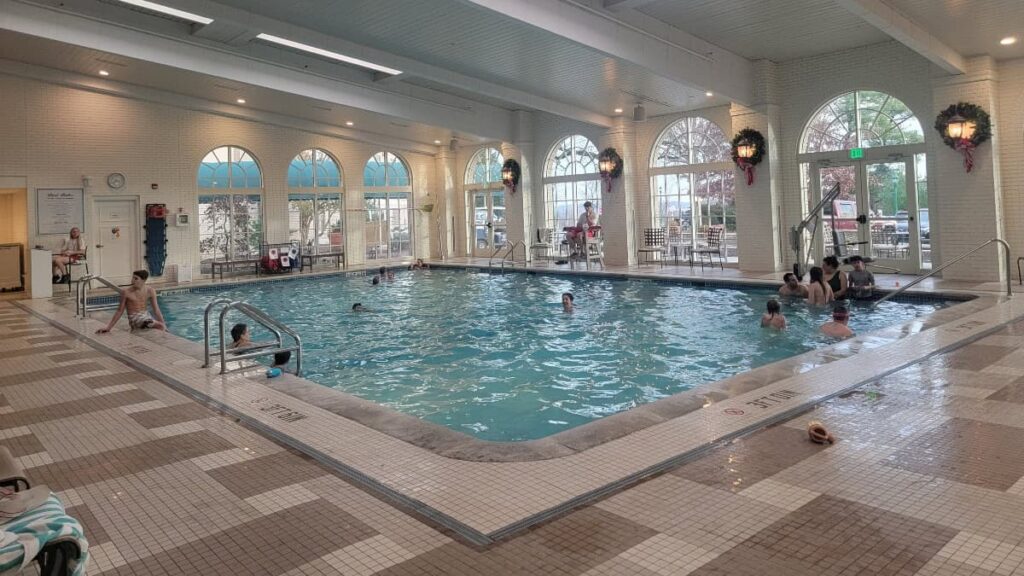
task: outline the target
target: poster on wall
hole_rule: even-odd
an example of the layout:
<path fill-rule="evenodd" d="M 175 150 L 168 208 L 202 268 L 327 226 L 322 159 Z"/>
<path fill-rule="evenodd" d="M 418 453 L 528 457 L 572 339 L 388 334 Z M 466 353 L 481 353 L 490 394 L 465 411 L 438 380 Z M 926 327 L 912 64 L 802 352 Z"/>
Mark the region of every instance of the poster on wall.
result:
<path fill-rule="evenodd" d="M 78 227 L 84 232 L 84 191 L 80 188 L 75 189 L 37 189 L 37 229 L 39 235 L 66 235 L 72 227 Z"/>

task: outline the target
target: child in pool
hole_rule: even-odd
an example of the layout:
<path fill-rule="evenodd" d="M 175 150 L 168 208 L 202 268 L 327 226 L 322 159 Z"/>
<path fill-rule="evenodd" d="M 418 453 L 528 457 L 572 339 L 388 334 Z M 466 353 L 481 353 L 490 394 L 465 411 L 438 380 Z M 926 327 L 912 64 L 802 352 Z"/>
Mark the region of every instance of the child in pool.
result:
<path fill-rule="evenodd" d="M 768 301 L 766 306 L 767 310 L 761 319 L 761 327 L 768 327 L 779 330 L 785 329 L 787 324 L 784 316 L 782 315 L 780 303 L 775 298 Z"/>

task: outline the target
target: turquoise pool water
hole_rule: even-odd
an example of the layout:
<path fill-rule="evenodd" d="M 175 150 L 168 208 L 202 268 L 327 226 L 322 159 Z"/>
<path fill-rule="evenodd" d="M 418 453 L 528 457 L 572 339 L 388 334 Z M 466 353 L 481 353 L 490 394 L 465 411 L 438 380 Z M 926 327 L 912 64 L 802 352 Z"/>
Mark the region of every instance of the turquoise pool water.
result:
<path fill-rule="evenodd" d="M 226 297 L 248 301 L 297 330 L 304 341 L 304 376 L 311 380 L 487 440 L 515 441 L 538 438 L 831 343 L 817 331 L 830 312 L 808 308 L 801 302 L 783 304 L 791 328 L 781 333 L 759 327 L 761 313 L 774 291 L 695 287 L 665 282 L 512 273 L 497 275 L 438 269 L 398 273 L 396 280 L 374 288 L 367 277 L 328 277 L 245 285 L 214 292 L 170 293 L 159 298 L 172 333 L 202 342 L 202 308 L 214 298 Z M 867 332 L 925 315 L 945 305 L 939 302 L 917 303 L 885 302 L 876 311 L 854 305 L 850 324 L 856 332 Z M 577 308 L 573 314 L 562 313 L 559 295 L 566 290 L 575 293 Z M 372 312 L 351 313 L 354 302 L 362 302 Z M 269 334 L 254 330 L 254 340 L 268 339 Z"/>

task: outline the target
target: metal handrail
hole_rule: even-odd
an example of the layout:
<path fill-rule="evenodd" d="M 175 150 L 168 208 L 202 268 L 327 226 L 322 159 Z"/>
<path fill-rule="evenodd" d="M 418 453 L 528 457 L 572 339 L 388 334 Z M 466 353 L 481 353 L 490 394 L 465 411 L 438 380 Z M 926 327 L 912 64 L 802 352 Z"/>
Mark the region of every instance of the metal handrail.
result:
<path fill-rule="evenodd" d="M 1010 275 L 1010 248 L 1007 242 L 999 238 L 993 238 L 974 248 L 962 254 L 941 266 L 922 275 L 900 288 L 886 295 L 873 303 L 872 307 L 877 307 L 880 303 L 893 297 L 901 293 L 954 264 L 979 251 L 989 245 L 994 243 L 998 243 L 1004 248 L 1006 272 L 1006 294 L 1008 297 L 1012 296 L 1012 281 Z"/>
<path fill-rule="evenodd" d="M 232 300 L 225 298 L 217 298 L 212 301 L 205 307 L 203 316 L 204 338 L 204 361 L 202 367 L 205 368 L 209 367 L 210 363 L 210 315 L 213 307 L 219 304 L 228 304 L 232 302 Z"/>
<path fill-rule="evenodd" d="M 515 254 L 515 248 L 520 245 L 522 245 L 524 253 L 524 266 L 527 262 L 527 251 L 528 249 L 526 243 L 522 240 L 518 240 L 511 244 L 509 250 L 502 259 L 501 264 L 501 269 L 503 273 L 505 261 L 510 261 L 513 268 L 515 264 L 514 256 Z"/>
<path fill-rule="evenodd" d="M 301 337 L 292 329 L 245 302 L 239 301 L 232 301 L 222 308 L 219 315 L 219 351 L 221 364 L 220 373 L 223 374 L 227 372 L 227 361 L 225 323 L 228 312 L 233 309 L 237 310 L 260 324 L 276 336 L 276 347 L 261 346 L 255 351 L 231 355 L 233 360 L 240 360 L 290 351 L 296 351 L 295 375 L 301 375 L 301 364 L 302 350 Z M 294 346 L 284 346 L 282 333 L 290 335 L 295 342 Z M 216 301 L 209 305 L 210 308 L 217 303 Z M 208 346 L 208 335 L 206 341 Z"/>
<path fill-rule="evenodd" d="M 491 268 L 493 265 L 493 259 L 503 250 L 510 247 L 511 243 L 507 242 L 503 245 L 498 247 L 492 254 L 489 260 L 488 264 L 488 268 Z"/>
<path fill-rule="evenodd" d="M 79 279 L 76 288 L 76 315 L 85 318 L 88 314 L 88 290 L 92 280 L 94 280 L 116 291 L 119 295 L 123 293 L 124 289 L 104 278 L 98 275 L 85 275 Z"/>

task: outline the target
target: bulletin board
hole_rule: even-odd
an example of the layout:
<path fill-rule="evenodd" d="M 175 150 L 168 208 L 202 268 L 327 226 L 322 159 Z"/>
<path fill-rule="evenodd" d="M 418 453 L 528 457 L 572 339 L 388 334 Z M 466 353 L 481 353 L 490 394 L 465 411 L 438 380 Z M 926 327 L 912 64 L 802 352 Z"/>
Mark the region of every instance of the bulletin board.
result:
<path fill-rule="evenodd" d="M 84 234 L 84 190 L 80 188 L 72 188 L 68 189 L 37 189 L 37 234 L 42 235 L 66 235 L 72 227 L 78 227 Z"/>

